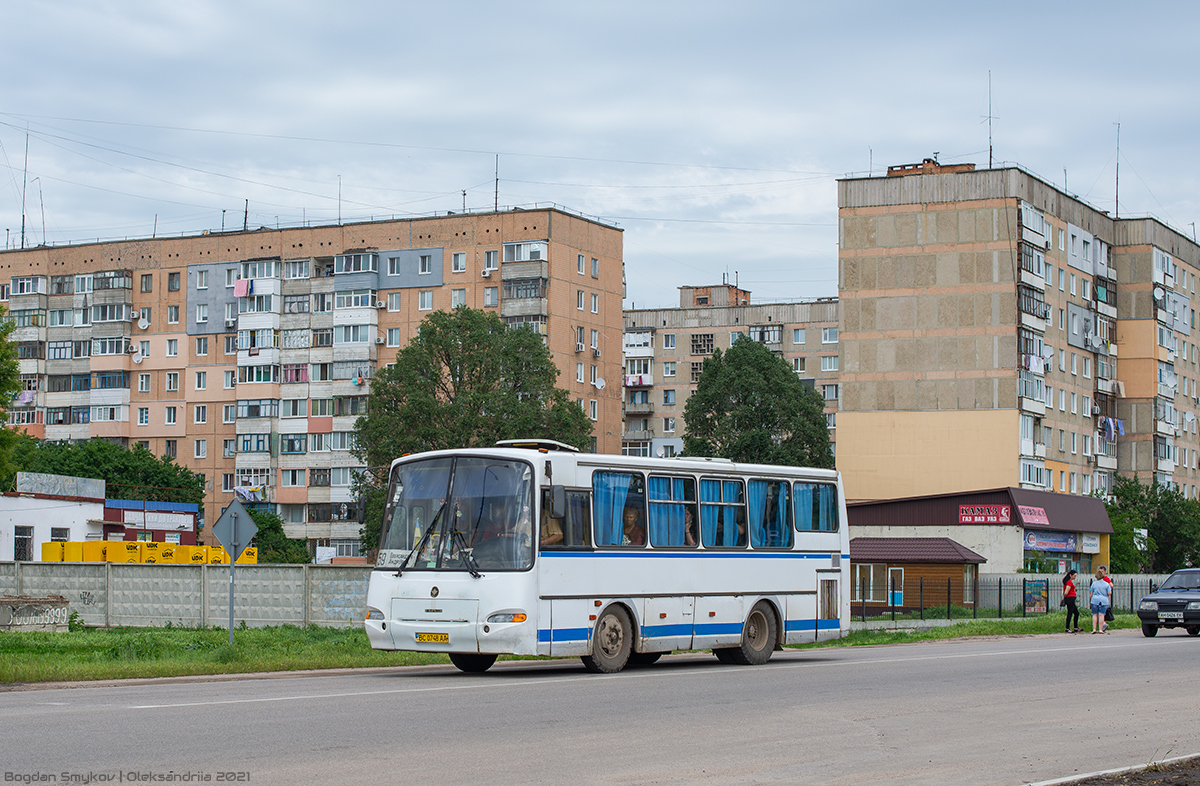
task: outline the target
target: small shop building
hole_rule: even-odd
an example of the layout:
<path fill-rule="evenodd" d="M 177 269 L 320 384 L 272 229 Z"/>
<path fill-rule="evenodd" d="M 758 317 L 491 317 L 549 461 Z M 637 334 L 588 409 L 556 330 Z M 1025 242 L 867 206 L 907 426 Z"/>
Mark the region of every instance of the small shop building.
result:
<path fill-rule="evenodd" d="M 1072 568 L 1086 575 L 1109 561 L 1109 542 L 1113 530 L 1102 499 L 1012 487 L 905 498 L 855 502 L 846 505 L 850 538 L 947 538 L 985 559 L 988 574 L 1009 574 L 1021 571 L 1060 574 Z"/>
<path fill-rule="evenodd" d="M 957 606 L 972 608 L 976 599 L 979 566 L 987 560 L 983 556 L 947 537 L 855 537 L 850 540 L 852 602 L 890 608 L 899 610 Z"/>

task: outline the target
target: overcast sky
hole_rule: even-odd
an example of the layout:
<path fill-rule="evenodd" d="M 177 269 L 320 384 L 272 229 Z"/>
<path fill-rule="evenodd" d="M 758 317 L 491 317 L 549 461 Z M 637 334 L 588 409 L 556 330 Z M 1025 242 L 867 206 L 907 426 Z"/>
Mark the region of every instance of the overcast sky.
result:
<path fill-rule="evenodd" d="M 6 7 L 0 111 L 0 212 L 10 248 L 19 245 L 27 131 L 26 245 L 182 233 L 241 226 L 246 199 L 252 227 L 413 215 L 493 207 L 498 155 L 500 207 L 550 202 L 623 227 L 629 307 L 674 306 L 679 285 L 718 283 L 727 272 L 762 301 L 836 295 L 836 179 L 938 154 L 941 161 L 988 164 L 988 70 L 995 160 L 1019 165 L 1107 210 L 1113 210 L 1117 125 L 1120 121 L 1121 215 L 1152 214 L 1190 235 L 1197 220 L 1197 39 L 1200 4 L 1190 3 L 605 2 L 207 2 L 30 1 Z"/>

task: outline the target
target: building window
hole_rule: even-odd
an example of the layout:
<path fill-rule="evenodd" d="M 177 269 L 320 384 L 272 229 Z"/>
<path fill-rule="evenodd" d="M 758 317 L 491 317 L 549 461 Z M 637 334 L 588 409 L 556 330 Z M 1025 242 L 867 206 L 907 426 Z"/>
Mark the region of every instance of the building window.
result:
<path fill-rule="evenodd" d="M 827 327 L 822 329 L 822 344 L 838 343 L 838 327 Z"/>
<path fill-rule="evenodd" d="M 591 313 L 599 313 L 599 295 L 593 292 L 590 296 L 590 307 Z"/>
<path fill-rule="evenodd" d="M 165 408 L 165 423 L 168 425 L 172 425 L 177 422 L 176 415 L 176 407 L 170 406 Z"/>
<path fill-rule="evenodd" d="M 497 270 L 499 267 L 499 252 L 495 250 L 484 251 L 484 269 L 491 271 Z"/>
<path fill-rule="evenodd" d="M 198 337 L 196 340 L 196 347 L 195 354 L 198 356 L 206 356 L 208 353 L 208 337 Z"/>
<path fill-rule="evenodd" d="M 418 298 L 419 299 L 418 310 L 433 310 L 433 290 L 420 290 Z"/>
<path fill-rule="evenodd" d="M 232 370 L 224 370 L 223 385 L 224 389 L 234 389 L 236 382 L 236 371 Z"/>
<path fill-rule="evenodd" d="M 149 407 L 139 407 L 138 409 L 137 426 L 149 426 Z"/>
<path fill-rule="evenodd" d="M 222 422 L 226 424 L 230 424 L 235 422 L 236 414 L 236 404 L 224 404 L 222 411 L 223 413 Z"/>
<path fill-rule="evenodd" d="M 498 287 L 484 287 L 484 307 L 493 307 L 498 305 Z"/>
<path fill-rule="evenodd" d="M 168 275 L 168 291 L 179 291 L 180 287 L 180 272 L 170 272 Z"/>
<path fill-rule="evenodd" d="M 802 357 L 792 358 L 793 370 L 797 373 L 803 373 L 806 369 L 806 358 Z"/>
<path fill-rule="evenodd" d="M 298 260 L 296 261 L 289 261 L 284 263 L 284 277 L 287 279 L 308 279 L 310 276 L 309 260 Z"/>
<path fill-rule="evenodd" d="M 148 373 L 141 373 L 138 378 L 138 392 L 143 393 L 150 393 L 150 383 L 151 375 Z"/>
<path fill-rule="evenodd" d="M 203 424 L 207 422 L 207 405 L 194 405 L 194 424 Z"/>
<path fill-rule="evenodd" d="M 202 371 L 198 372 L 195 372 L 195 390 L 205 390 L 207 385 L 207 372 Z"/>
<path fill-rule="evenodd" d="M 835 401 L 838 399 L 839 385 L 835 384 L 830 385 L 822 385 L 822 394 L 825 401 Z"/>
<path fill-rule="evenodd" d="M 663 404 L 666 406 L 670 406 L 676 404 L 676 391 L 673 389 L 667 389 L 663 391 Z"/>
<path fill-rule="evenodd" d="M 281 471 L 281 486 L 286 487 L 301 487 L 305 486 L 305 478 L 306 470 L 302 469 L 285 469 Z"/>
<path fill-rule="evenodd" d="M 823 372 L 838 371 L 838 356 L 821 356 L 821 369 Z"/>
<path fill-rule="evenodd" d="M 673 334 L 663 334 L 663 349 L 676 349 L 676 335 L 672 333 Z"/>
<path fill-rule="evenodd" d="M 432 256 L 428 254 L 419 255 L 419 260 L 418 271 L 419 275 L 427 275 L 432 273 Z"/>
<path fill-rule="evenodd" d="M 663 417 L 663 429 L 664 433 L 674 433 L 675 429 L 675 417 Z"/>
<path fill-rule="evenodd" d="M 392 347 L 400 347 L 400 328 L 388 328 L 386 336 L 387 340 L 387 346 Z"/>
<path fill-rule="evenodd" d="M 585 255 L 579 254 L 577 257 L 577 273 L 581 275 L 585 275 Z"/>
<path fill-rule="evenodd" d="M 577 290 L 577 310 L 583 311 L 585 308 L 585 294 L 584 290 Z"/>
<path fill-rule="evenodd" d="M 194 442 L 194 457 L 198 459 L 202 459 L 207 457 L 207 439 L 196 439 Z"/>
<path fill-rule="evenodd" d="M 590 400 L 589 405 L 589 418 L 594 421 L 598 420 L 598 402 L 595 400 Z"/>
<path fill-rule="evenodd" d="M 461 273 L 466 271 L 466 254 L 462 252 L 456 252 L 452 254 L 452 272 L 457 273 Z"/>
<path fill-rule="evenodd" d="M 599 274 L 599 258 L 591 258 L 591 277 L 598 280 Z"/>
<path fill-rule="evenodd" d="M 676 362 L 672 361 L 667 361 L 662 363 L 663 377 L 676 377 Z"/>
<path fill-rule="evenodd" d="M 164 456 L 170 458 L 177 458 L 177 440 L 172 439 L 164 440 Z"/>
<path fill-rule="evenodd" d="M 312 313 L 328 313 L 333 311 L 334 307 L 334 293 L 314 293 L 312 296 Z"/>
<path fill-rule="evenodd" d="M 167 344 L 167 350 L 166 355 L 169 357 L 176 357 L 178 354 L 178 339 L 168 339 Z"/>
<path fill-rule="evenodd" d="M 461 288 L 451 290 L 451 308 L 455 308 L 466 305 L 466 290 Z"/>
<path fill-rule="evenodd" d="M 166 372 L 166 389 L 171 392 L 178 391 L 179 387 L 179 372 Z"/>
<path fill-rule="evenodd" d="M 806 329 L 798 328 L 793 329 L 793 344 L 804 344 L 806 340 Z"/>
<path fill-rule="evenodd" d="M 179 321 L 179 305 L 169 305 L 167 308 L 167 320 L 169 324 L 177 324 Z"/>

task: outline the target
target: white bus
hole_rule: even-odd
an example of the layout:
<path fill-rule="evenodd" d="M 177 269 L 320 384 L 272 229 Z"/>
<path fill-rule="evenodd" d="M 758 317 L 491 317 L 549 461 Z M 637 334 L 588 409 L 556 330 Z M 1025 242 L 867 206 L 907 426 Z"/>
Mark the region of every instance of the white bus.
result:
<path fill-rule="evenodd" d="M 377 561 L 370 578 L 365 627 L 373 649 L 445 652 L 461 671 L 485 672 L 500 654 L 581 657 L 589 671 L 617 672 L 629 663 L 648 664 L 673 650 L 710 649 L 723 663 L 762 664 L 781 645 L 839 638 L 849 631 L 849 553 L 844 496 L 837 471 L 682 458 L 660 459 L 578 453 L 570 447 L 549 441 L 508 441 L 491 448 L 427 452 L 399 458 L 392 464 Z"/>

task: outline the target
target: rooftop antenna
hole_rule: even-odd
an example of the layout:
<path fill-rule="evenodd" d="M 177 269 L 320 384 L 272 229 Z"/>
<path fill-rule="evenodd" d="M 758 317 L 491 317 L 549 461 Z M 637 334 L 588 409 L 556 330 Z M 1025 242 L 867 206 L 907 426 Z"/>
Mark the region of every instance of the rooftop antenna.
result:
<path fill-rule="evenodd" d="M 463 211 L 465 214 L 466 210 L 466 190 L 462 190 L 463 207 Z"/>
<path fill-rule="evenodd" d="M 992 114 L 992 96 L 991 73 L 989 68 L 988 75 L 988 114 L 986 118 L 988 123 L 989 141 L 989 169 L 993 168 L 993 136 L 992 123 L 993 119 L 997 119 Z"/>
<path fill-rule="evenodd" d="M 494 211 L 498 213 L 498 154 L 495 155 L 495 170 L 494 193 Z"/>
<path fill-rule="evenodd" d="M 26 204 L 26 193 L 28 182 L 28 160 L 29 138 L 29 133 L 27 128 L 24 167 L 23 174 L 22 199 L 21 212 L 22 216 L 21 229 L 21 248 L 25 249 L 25 234 L 26 214 L 25 210 Z"/>
<path fill-rule="evenodd" d="M 248 231 L 248 197 L 245 201 L 244 212 L 244 221 L 243 232 Z"/>
<path fill-rule="evenodd" d="M 1117 128 L 1116 139 L 1116 169 L 1115 192 L 1115 202 L 1114 217 L 1119 219 L 1119 144 L 1120 122 L 1115 123 Z"/>

